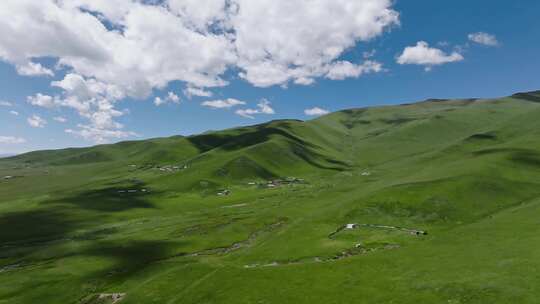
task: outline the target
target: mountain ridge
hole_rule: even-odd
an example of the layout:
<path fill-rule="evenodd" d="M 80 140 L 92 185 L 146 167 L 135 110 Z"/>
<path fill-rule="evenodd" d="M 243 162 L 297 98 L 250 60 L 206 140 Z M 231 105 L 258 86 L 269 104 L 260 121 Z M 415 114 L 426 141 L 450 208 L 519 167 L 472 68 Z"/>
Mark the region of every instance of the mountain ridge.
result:
<path fill-rule="evenodd" d="M 289 119 L 277 119 L 253 125 L 240 127 L 233 127 L 221 130 L 206 131 L 202 133 L 187 136 L 179 135 L 175 135 L 164 137 L 159 137 L 137 140 L 130 140 L 107 144 L 102 144 L 85 147 L 70 147 L 55 149 L 38 150 L 17 154 L 7 154 L 4 156 L 0 155 L 1 158 L 13 158 L 24 157 L 34 153 L 51 153 L 70 150 L 71 151 L 82 151 L 84 150 L 117 145 L 128 145 L 143 142 L 156 142 L 176 139 L 180 140 L 185 139 L 195 139 L 208 136 L 209 134 L 253 128 L 270 126 L 270 125 L 290 122 L 305 123 L 310 121 L 319 119 L 328 115 L 344 112 L 359 111 L 388 107 L 395 107 L 417 105 L 424 103 L 464 102 L 466 103 L 481 100 L 493 100 L 507 98 L 511 98 L 536 102 L 540 102 L 540 90 L 535 90 L 533 91 L 519 92 L 506 97 L 498 98 L 481 99 L 481 98 L 442 99 L 438 98 L 431 98 L 421 101 L 410 103 L 405 103 L 394 105 L 376 106 L 353 108 L 340 110 L 320 116 L 311 120 Z"/>

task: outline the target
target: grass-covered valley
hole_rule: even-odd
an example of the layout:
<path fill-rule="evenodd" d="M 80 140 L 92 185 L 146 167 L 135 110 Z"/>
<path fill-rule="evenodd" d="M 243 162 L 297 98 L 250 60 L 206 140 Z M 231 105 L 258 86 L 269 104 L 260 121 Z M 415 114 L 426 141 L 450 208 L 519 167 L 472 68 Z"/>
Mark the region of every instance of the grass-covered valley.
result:
<path fill-rule="evenodd" d="M 33 152 L 0 160 L 0 303 L 391 303 L 538 303 L 540 276 L 540 90 L 498 99 L 433 100 L 404 105 L 344 110 L 309 121 L 285 120 L 186 137 L 179 136 L 72 149 Z"/>

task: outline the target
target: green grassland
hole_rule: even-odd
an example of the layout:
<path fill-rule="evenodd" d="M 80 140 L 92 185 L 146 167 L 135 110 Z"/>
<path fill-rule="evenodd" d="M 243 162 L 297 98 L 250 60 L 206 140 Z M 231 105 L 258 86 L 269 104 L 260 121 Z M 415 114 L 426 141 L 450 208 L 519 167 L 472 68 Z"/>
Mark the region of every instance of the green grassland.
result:
<path fill-rule="evenodd" d="M 326 303 L 539 303 L 540 286 L 540 92 L 529 92 L 498 99 L 430 100 L 413 104 L 339 111 L 310 121 L 285 120 L 187 137 L 179 136 L 74 149 L 34 152 L 0 160 L 0 303 Z M 348 223 L 368 224 L 354 229 L 340 229 Z M 426 230 L 427 235 L 411 233 Z M 217 194 L 229 189 L 229 195 Z M 115 301 L 110 294 L 120 294 Z"/>

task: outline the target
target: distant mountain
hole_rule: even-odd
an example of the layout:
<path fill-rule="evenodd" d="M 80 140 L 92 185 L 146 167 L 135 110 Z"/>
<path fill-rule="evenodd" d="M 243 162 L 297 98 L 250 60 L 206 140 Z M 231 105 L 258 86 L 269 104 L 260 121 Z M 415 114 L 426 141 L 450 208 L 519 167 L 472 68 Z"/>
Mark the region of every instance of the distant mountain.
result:
<path fill-rule="evenodd" d="M 247 179 L 250 174 L 265 176 L 281 176 L 300 171 L 325 170 L 346 170 L 359 163 L 369 163 L 373 161 L 384 161 L 385 156 L 393 155 L 398 156 L 409 150 L 419 152 L 422 148 L 409 142 L 406 147 L 397 145 L 408 138 L 417 138 L 432 146 L 457 140 L 456 136 L 476 138 L 477 133 L 482 133 L 487 129 L 494 129 L 504 121 L 521 118 L 521 112 L 535 111 L 539 105 L 540 91 L 513 94 L 509 97 L 497 99 L 461 99 L 457 100 L 431 99 L 416 103 L 382 107 L 351 109 L 332 113 L 310 121 L 292 120 L 278 120 L 252 126 L 207 132 L 189 137 L 177 136 L 125 142 L 82 148 L 73 148 L 30 152 L 13 157 L 9 160 L 37 165 L 70 165 L 100 163 L 120 164 L 129 163 L 165 164 L 205 162 L 205 169 L 214 171 L 219 177 L 238 178 L 238 172 Z M 364 153 L 360 155 L 351 155 L 348 146 L 343 146 L 344 141 L 350 141 L 349 145 L 354 146 L 361 141 Z M 503 114 L 494 109 L 507 107 Z M 477 118 L 471 120 L 471 114 Z M 469 127 L 462 131 L 464 125 Z"/>

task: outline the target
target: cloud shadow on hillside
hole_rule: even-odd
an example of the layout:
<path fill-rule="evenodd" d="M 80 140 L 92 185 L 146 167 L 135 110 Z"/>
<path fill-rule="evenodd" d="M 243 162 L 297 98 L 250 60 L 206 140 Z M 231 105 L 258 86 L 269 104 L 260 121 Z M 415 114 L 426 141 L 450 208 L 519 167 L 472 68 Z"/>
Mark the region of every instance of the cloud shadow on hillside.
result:
<path fill-rule="evenodd" d="M 327 157 L 314 150 L 322 148 L 317 145 L 309 142 L 283 129 L 291 128 L 290 124 L 282 121 L 280 127 L 271 127 L 266 124 L 256 126 L 244 131 L 243 133 L 227 134 L 223 133 L 205 134 L 196 136 L 188 137 L 187 140 L 194 145 L 203 153 L 218 148 L 227 151 L 233 151 L 254 146 L 269 141 L 272 136 L 280 136 L 287 140 L 288 148 L 297 156 L 309 164 L 322 169 L 337 170 L 342 170 L 348 166 L 345 162 Z M 331 165 L 326 165 L 321 162 L 331 163 Z"/>
<path fill-rule="evenodd" d="M 117 243 L 110 241 L 97 243 L 91 248 L 81 253 L 83 255 L 101 257 L 113 260 L 113 265 L 102 270 L 90 274 L 89 277 L 96 278 L 101 280 L 111 278 L 111 280 L 124 279 L 143 271 L 151 265 L 158 262 L 178 256 L 183 256 L 185 253 L 177 253 L 176 250 L 183 245 L 183 243 L 157 240 L 133 240 L 129 241 L 124 241 Z"/>
<path fill-rule="evenodd" d="M 37 210 L 14 212 L 0 215 L 0 244 L 23 243 L 43 242 L 59 238 L 63 236 L 74 229 L 76 223 L 68 218 L 64 212 L 57 209 L 49 209 L 45 210 Z"/>
<path fill-rule="evenodd" d="M 69 204 L 82 209 L 106 212 L 119 212 L 139 208 L 155 208 L 153 204 L 149 202 L 149 196 L 156 193 L 146 188 L 144 184 L 139 183 L 138 185 L 124 186 L 125 187 L 119 185 L 79 192 L 69 196 L 45 202 L 49 204 L 53 203 L 58 204 Z"/>
<path fill-rule="evenodd" d="M 248 128 L 250 129 L 245 128 L 242 133 L 228 134 L 221 132 L 209 134 L 205 134 L 188 137 L 187 140 L 198 148 L 203 153 L 216 148 L 220 148 L 227 151 L 236 150 L 256 145 L 270 140 L 271 136 L 276 135 L 282 136 L 294 142 L 299 143 L 308 147 L 316 147 L 315 145 L 304 140 L 282 129 L 283 128 L 290 128 L 289 124 L 282 121 L 280 127 L 270 127 L 268 123 Z"/>

